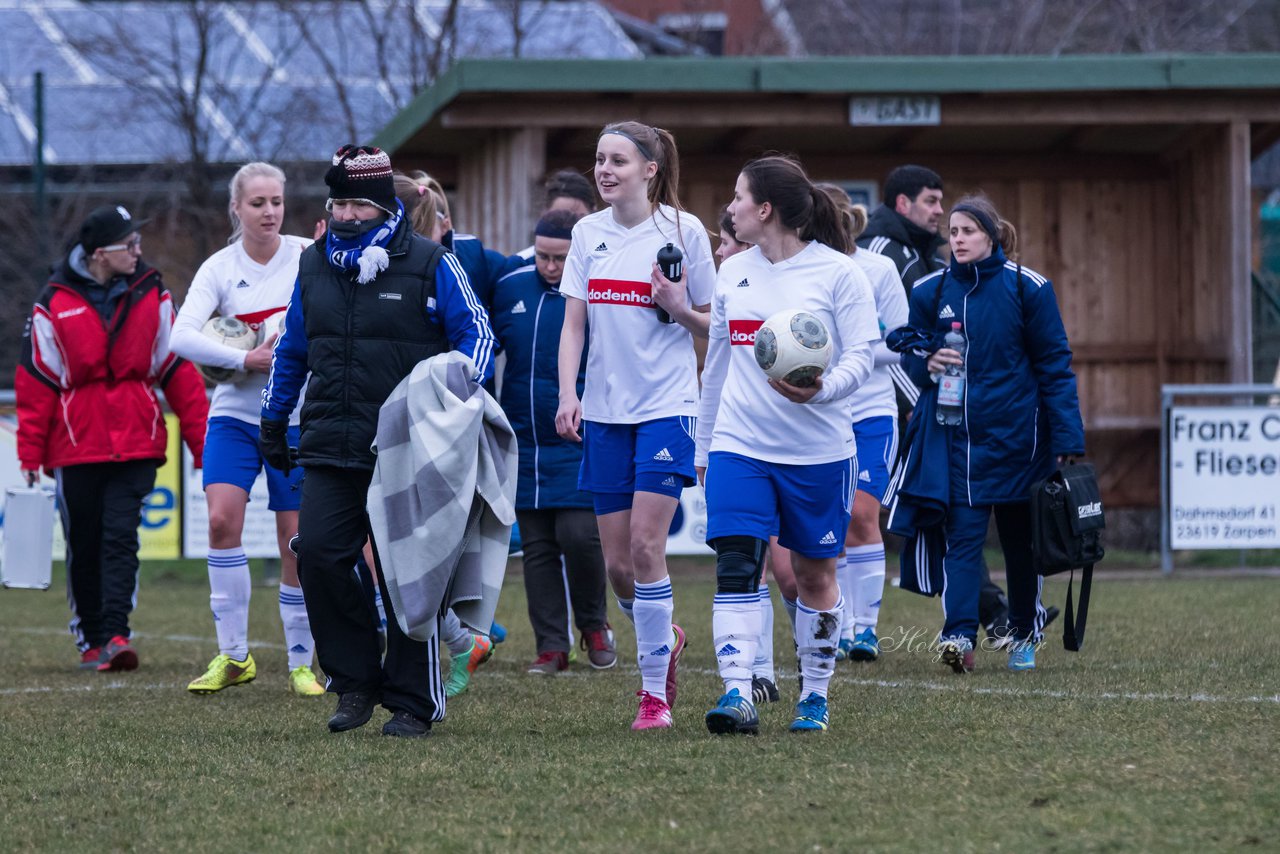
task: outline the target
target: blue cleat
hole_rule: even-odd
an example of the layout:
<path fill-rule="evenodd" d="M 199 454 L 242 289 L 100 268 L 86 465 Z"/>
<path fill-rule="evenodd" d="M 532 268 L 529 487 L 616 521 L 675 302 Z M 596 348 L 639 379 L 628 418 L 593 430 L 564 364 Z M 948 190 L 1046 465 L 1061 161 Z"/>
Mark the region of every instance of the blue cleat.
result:
<path fill-rule="evenodd" d="M 855 635 L 848 653 L 849 660 L 867 662 L 877 660 L 880 652 L 877 636 L 873 628 L 867 628 Z M 843 640 L 840 645 L 843 647 Z"/>
<path fill-rule="evenodd" d="M 507 639 L 507 632 L 506 628 L 495 620 L 491 626 L 491 630 L 489 634 L 489 638 L 493 644 L 501 644 Z"/>
<path fill-rule="evenodd" d="M 853 648 L 855 642 L 853 638 L 846 638 L 842 637 L 839 642 L 835 656 L 837 662 L 847 660 L 850 656 L 850 652 Z"/>
<path fill-rule="evenodd" d="M 790 727 L 790 732 L 821 732 L 827 730 L 829 717 L 827 699 L 811 692 L 807 697 L 799 702 L 796 707 L 796 716 Z"/>
<path fill-rule="evenodd" d="M 757 734 L 759 726 L 758 714 L 754 705 L 750 700 L 742 696 L 736 688 L 722 696 L 715 707 L 704 715 L 708 730 L 713 734 Z"/>
<path fill-rule="evenodd" d="M 1034 670 L 1036 666 L 1035 657 L 1035 646 L 1029 639 L 1012 643 L 1009 648 L 1008 662 L 1007 666 L 1009 670 L 1017 672 Z"/>

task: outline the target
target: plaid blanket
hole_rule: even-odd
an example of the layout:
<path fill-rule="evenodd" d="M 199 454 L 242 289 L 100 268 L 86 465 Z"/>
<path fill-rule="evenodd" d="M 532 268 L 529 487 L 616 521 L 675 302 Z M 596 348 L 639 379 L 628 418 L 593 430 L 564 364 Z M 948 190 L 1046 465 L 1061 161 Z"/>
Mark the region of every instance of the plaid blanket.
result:
<path fill-rule="evenodd" d="M 463 623 L 478 632 L 489 632 L 505 572 L 517 484 L 517 443 L 499 403 L 471 379 L 475 369 L 469 358 L 454 351 L 423 360 L 393 391 L 380 410 L 374 448 L 377 458 L 366 504 L 382 570 L 399 624 L 408 637 L 425 641 L 433 636 L 438 615 L 451 607 Z"/>

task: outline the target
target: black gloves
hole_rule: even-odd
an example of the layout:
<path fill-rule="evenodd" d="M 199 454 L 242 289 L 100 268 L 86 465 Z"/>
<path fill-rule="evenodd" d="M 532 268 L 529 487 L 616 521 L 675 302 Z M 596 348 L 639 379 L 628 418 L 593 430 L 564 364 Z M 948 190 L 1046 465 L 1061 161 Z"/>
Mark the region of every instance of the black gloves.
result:
<path fill-rule="evenodd" d="M 279 470 L 287 476 L 296 463 L 298 452 L 297 448 L 288 446 L 288 421 L 270 420 L 263 418 L 260 423 L 258 446 L 262 456 L 268 465 Z"/>

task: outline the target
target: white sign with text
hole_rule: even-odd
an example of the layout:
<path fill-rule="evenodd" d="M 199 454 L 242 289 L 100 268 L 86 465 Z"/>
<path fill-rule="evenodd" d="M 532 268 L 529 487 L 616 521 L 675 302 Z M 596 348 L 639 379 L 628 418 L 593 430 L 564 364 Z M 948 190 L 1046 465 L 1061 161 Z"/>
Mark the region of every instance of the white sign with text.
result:
<path fill-rule="evenodd" d="M 1277 521 L 1277 509 L 1280 504 L 1280 408 L 1272 407 L 1172 407 L 1168 416 L 1170 547 L 1175 549 L 1280 548 L 1280 525 Z"/>

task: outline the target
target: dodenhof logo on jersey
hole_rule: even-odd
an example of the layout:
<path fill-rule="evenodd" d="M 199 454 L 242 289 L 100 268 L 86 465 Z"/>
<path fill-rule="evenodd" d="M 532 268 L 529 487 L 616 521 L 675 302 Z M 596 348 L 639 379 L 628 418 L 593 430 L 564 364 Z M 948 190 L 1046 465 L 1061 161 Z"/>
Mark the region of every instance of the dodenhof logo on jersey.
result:
<path fill-rule="evenodd" d="M 653 308 L 651 283 L 605 279 L 592 279 L 588 281 L 587 298 L 589 303 L 627 305 Z"/>
<path fill-rule="evenodd" d="M 728 324 L 729 330 L 729 337 L 731 345 L 740 345 L 753 346 L 755 342 L 757 333 L 763 322 L 758 320 L 730 320 Z"/>

